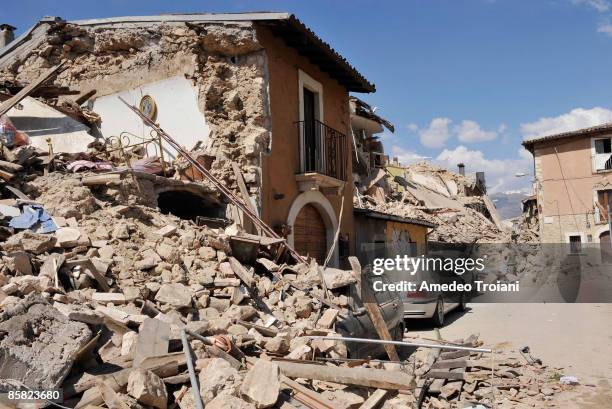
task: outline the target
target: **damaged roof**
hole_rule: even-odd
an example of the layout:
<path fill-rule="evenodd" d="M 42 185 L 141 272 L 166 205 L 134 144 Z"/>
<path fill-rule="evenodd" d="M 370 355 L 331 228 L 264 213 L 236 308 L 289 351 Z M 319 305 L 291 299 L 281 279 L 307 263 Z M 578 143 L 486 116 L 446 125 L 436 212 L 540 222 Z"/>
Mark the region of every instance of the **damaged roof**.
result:
<path fill-rule="evenodd" d="M 355 109 L 355 114 L 374 121 L 386 127 L 389 131 L 394 132 L 394 125 L 389 121 L 374 113 L 376 109 L 364 101 L 354 96 L 350 96 L 350 102 L 354 103 Z"/>
<path fill-rule="evenodd" d="M 437 227 L 437 225 L 426 220 L 408 217 L 403 217 L 386 213 L 380 212 L 375 210 L 364 208 L 354 208 L 353 210 L 355 214 L 359 214 L 363 215 L 367 217 L 397 222 L 418 225 L 433 228 Z"/>
<path fill-rule="evenodd" d="M 612 132 L 612 123 L 606 123 L 591 127 L 550 135 L 536 137 L 523 141 L 522 144 L 525 148 L 531 151 L 536 143 L 563 139 L 581 136 L 585 137 L 599 134 Z"/>
<path fill-rule="evenodd" d="M 184 14 L 169 14 L 154 16 L 130 16 L 69 21 L 68 23 L 83 26 L 107 26 L 118 28 L 124 25 L 165 23 L 246 22 L 252 22 L 269 27 L 274 35 L 282 37 L 287 45 L 297 50 L 299 54 L 304 56 L 333 78 L 352 92 L 375 92 L 375 85 L 370 82 L 349 63 L 345 58 L 319 37 L 293 14 L 281 12 L 255 12 L 251 13 L 206 13 Z M 57 17 L 45 17 L 8 45 L 0 50 L 0 67 L 23 48 L 29 48 L 28 43 L 40 37 L 40 31 L 45 31 L 55 23 L 65 22 Z"/>

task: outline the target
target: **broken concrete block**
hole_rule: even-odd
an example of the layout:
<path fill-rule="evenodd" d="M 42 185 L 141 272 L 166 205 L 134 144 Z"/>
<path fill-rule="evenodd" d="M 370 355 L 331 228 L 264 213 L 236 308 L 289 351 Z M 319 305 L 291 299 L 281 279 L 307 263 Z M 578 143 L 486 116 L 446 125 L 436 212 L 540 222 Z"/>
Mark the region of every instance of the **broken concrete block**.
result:
<path fill-rule="evenodd" d="M 147 317 L 143 322 L 142 327 L 139 333 L 135 348 L 134 359 L 134 366 L 138 366 L 142 361 L 148 357 L 159 356 L 164 355 L 168 352 L 168 348 L 171 328 L 169 323 L 161 320 Z"/>
<path fill-rule="evenodd" d="M 132 356 L 133 351 L 139 334 L 134 331 L 129 331 L 124 334 L 122 338 L 121 349 L 121 356 Z"/>
<path fill-rule="evenodd" d="M 352 271 L 336 269 L 327 267 L 323 272 L 323 277 L 325 281 L 326 286 L 330 290 L 346 286 L 353 283 L 356 283 L 356 279 Z"/>
<path fill-rule="evenodd" d="M 198 250 L 198 254 L 204 261 L 208 261 L 216 259 L 216 251 L 214 248 L 210 247 L 202 247 Z"/>
<path fill-rule="evenodd" d="M 324 312 L 317 322 L 316 326 L 319 328 L 323 328 L 327 329 L 331 328 L 333 324 L 334 324 L 339 313 L 338 309 L 333 308 L 329 308 Z"/>
<path fill-rule="evenodd" d="M 52 305 L 55 308 L 72 321 L 76 321 L 81 322 L 88 324 L 94 325 L 98 325 L 103 323 L 103 316 L 95 311 L 78 305 L 61 303 L 62 302 L 56 302 Z"/>
<path fill-rule="evenodd" d="M 199 375 L 200 391 L 203 402 L 207 404 L 217 396 L 226 395 L 235 395 L 238 393 L 242 378 L 236 369 L 233 368 L 228 361 L 220 358 L 215 358 L 210 360 L 209 364 L 205 368 L 201 370 Z"/>
<path fill-rule="evenodd" d="M 311 298 L 306 296 L 297 297 L 294 307 L 297 317 L 302 318 L 308 318 L 313 311 L 312 306 Z"/>
<path fill-rule="evenodd" d="M 92 300 L 97 302 L 101 304 L 105 304 L 110 303 L 117 305 L 126 303 L 126 298 L 123 294 L 119 293 L 101 292 L 96 292 L 92 294 Z"/>
<path fill-rule="evenodd" d="M 284 337 L 276 336 L 278 337 L 271 338 L 266 341 L 263 347 L 269 352 L 277 354 L 282 354 L 286 353 L 289 349 L 289 342 Z"/>
<path fill-rule="evenodd" d="M 135 369 L 130 372 L 128 379 L 127 392 L 140 403 L 145 405 L 163 409 L 167 408 L 167 403 L 168 397 L 165 385 L 161 378 L 160 378 L 151 371 L 139 369 Z"/>
<path fill-rule="evenodd" d="M 453 397 L 459 395 L 462 389 L 463 381 L 452 381 L 454 382 L 449 382 L 445 385 L 440 388 L 440 396 L 448 400 Z"/>
<path fill-rule="evenodd" d="M 154 234 L 160 237 L 168 237 L 173 235 L 177 231 L 177 227 L 172 225 L 168 225 L 166 226 L 161 228 L 154 232 Z"/>
<path fill-rule="evenodd" d="M 57 240 L 57 246 L 65 248 L 69 248 L 77 246 L 79 243 L 79 238 L 81 237 L 81 233 L 79 229 L 75 228 L 68 227 L 64 227 L 59 229 L 55 232 L 55 236 Z"/>
<path fill-rule="evenodd" d="M 8 256 L 2 257 L 2 259 L 7 268 L 12 272 L 18 275 L 32 275 L 32 267 L 29 255 L 24 251 L 18 251 L 9 254 Z"/>
<path fill-rule="evenodd" d="M 177 247 L 162 242 L 156 247 L 156 251 L 159 256 L 165 261 L 169 263 L 178 263 L 180 259 L 180 253 Z"/>
<path fill-rule="evenodd" d="M 277 401 L 280 390 L 280 383 L 279 379 L 280 373 L 278 365 L 270 361 L 259 359 L 246 375 L 240 389 L 241 394 L 248 401 L 254 404 L 258 408 L 265 408 L 273 406 Z"/>
<path fill-rule="evenodd" d="M 342 390 L 336 390 L 334 391 L 325 391 L 321 394 L 329 399 L 332 403 L 333 401 L 334 408 L 341 409 L 356 409 L 360 407 L 364 402 L 364 398 L 360 396 L 355 393 Z"/>
<path fill-rule="evenodd" d="M 110 260 L 112 260 L 113 256 L 114 256 L 115 252 L 114 248 L 110 245 L 104 245 L 98 249 L 98 253 L 100 257 L 100 258 Z"/>
<path fill-rule="evenodd" d="M 3 249 L 8 252 L 20 251 L 24 251 L 38 255 L 51 250 L 55 245 L 56 239 L 53 235 L 34 233 L 28 230 L 23 231 L 11 236 L 2 246 Z"/>
<path fill-rule="evenodd" d="M 16 379 L 32 388 L 39 389 L 54 389 L 59 388 L 72 367 L 74 356 L 89 340 L 92 334 L 86 324 L 71 321 L 39 296 L 29 296 L 14 307 L 7 310 L 0 315 L 0 379 L 7 378 Z"/>
<path fill-rule="evenodd" d="M 189 288 L 182 284 L 178 283 L 170 283 L 166 284 L 163 284 L 157 292 L 154 300 L 168 304 L 176 308 L 190 307 L 192 302 L 191 292 Z"/>
<path fill-rule="evenodd" d="M 129 228 L 128 228 L 127 224 L 123 223 L 118 223 L 115 227 L 112 232 L 112 237 L 118 239 L 125 240 L 130 238 Z"/>

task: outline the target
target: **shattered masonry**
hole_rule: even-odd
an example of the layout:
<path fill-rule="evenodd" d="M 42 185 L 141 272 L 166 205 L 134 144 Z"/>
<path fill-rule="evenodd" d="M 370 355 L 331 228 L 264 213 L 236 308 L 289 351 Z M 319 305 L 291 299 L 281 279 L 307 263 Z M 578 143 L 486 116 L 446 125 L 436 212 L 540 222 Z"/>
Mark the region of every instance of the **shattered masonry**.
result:
<path fill-rule="evenodd" d="M 182 23 L 135 24 L 124 28 L 75 25 L 59 21 L 52 24 L 48 30 L 28 52 L 0 65 L 4 67 L 0 73 L 0 81 L 29 82 L 38 77 L 41 71 L 62 61 L 67 61 L 67 68 L 55 79 L 55 84 L 86 93 L 95 89 L 101 96 L 177 75 L 184 75 L 197 87 L 199 109 L 212 127 L 208 145 L 202 149 L 217 158 L 212 165 L 213 172 L 228 183 L 234 181 L 229 160 L 238 163 L 250 189 L 258 197 L 261 174 L 260 155 L 268 150 L 270 127 L 268 110 L 266 74 L 266 54 L 257 40 L 255 29 L 251 23 L 192 24 L 188 26 Z"/>

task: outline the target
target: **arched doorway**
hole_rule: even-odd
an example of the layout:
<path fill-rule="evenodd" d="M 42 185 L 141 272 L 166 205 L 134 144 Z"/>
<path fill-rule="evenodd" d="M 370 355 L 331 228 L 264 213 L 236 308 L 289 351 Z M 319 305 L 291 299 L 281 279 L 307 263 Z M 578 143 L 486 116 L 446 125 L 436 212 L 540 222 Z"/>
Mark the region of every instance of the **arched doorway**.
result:
<path fill-rule="evenodd" d="M 338 227 L 338 221 L 334 209 L 328 199 L 319 191 L 310 190 L 302 193 L 295 198 L 290 208 L 287 219 L 287 223 L 292 229 L 287 239 L 289 244 L 295 248 L 300 254 L 304 255 L 308 254 L 316 259 L 320 262 L 324 261 L 330 246 L 334 239 L 334 234 Z M 306 241 L 302 238 L 298 248 L 296 229 L 303 230 L 301 226 L 305 226 L 307 232 L 311 238 Z M 338 246 L 336 246 L 329 263 L 330 266 L 335 267 L 339 265 L 339 255 Z M 313 241 L 316 236 L 319 243 L 315 246 Z M 324 233 L 323 236 L 321 234 L 321 223 L 322 221 Z M 302 214 L 302 209 L 308 207 Z M 301 222 L 297 221 L 299 215 Z M 322 252 L 323 256 L 319 256 Z"/>
<path fill-rule="evenodd" d="M 315 258 L 319 264 L 323 263 L 325 259 L 327 250 L 327 231 L 324 220 L 315 206 L 311 204 L 306 204 L 299 212 L 297 216 L 293 227 L 294 241 L 295 248 L 298 253 Z"/>
<path fill-rule="evenodd" d="M 198 217 L 213 218 L 225 218 L 225 211 L 224 207 L 220 205 L 210 198 L 203 195 L 199 195 L 188 190 L 172 189 L 158 192 L 157 197 L 158 206 L 162 214 L 172 214 L 180 218 L 196 221 Z"/>
<path fill-rule="evenodd" d="M 602 263 L 612 263 L 612 246 L 610 234 L 609 230 L 601 233 L 599 237 Z"/>

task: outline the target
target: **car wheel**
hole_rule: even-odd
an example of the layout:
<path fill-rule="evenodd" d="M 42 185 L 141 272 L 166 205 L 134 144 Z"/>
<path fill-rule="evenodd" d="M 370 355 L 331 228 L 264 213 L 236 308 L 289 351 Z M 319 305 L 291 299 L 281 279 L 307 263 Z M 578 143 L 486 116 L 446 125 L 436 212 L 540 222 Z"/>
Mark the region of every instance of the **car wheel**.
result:
<path fill-rule="evenodd" d="M 432 317 L 433 323 L 435 327 L 442 327 L 444 324 L 444 301 L 442 297 L 438 297 L 436 304 L 436 308 Z"/>
<path fill-rule="evenodd" d="M 460 296 L 458 310 L 462 312 L 466 311 L 467 307 L 467 303 L 465 294 L 462 292 Z"/>

